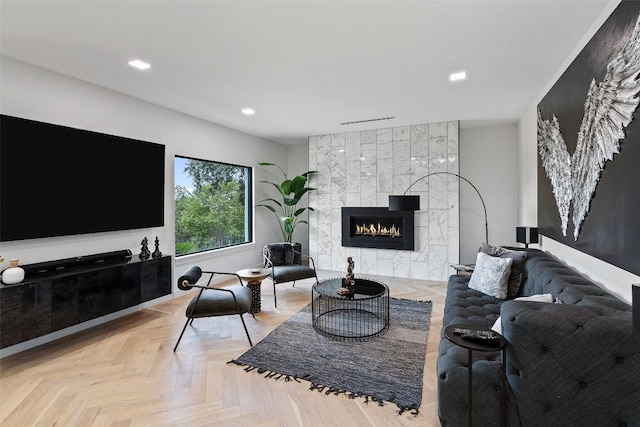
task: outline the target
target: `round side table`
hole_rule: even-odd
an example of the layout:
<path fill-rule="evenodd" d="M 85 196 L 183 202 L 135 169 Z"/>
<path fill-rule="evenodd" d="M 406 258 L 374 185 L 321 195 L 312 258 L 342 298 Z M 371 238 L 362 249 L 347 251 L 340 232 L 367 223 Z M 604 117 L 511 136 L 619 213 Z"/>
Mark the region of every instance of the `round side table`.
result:
<path fill-rule="evenodd" d="M 241 279 L 245 280 L 252 293 L 251 300 L 251 306 L 249 312 L 253 314 L 261 312 L 261 282 L 271 274 L 271 270 L 266 268 L 249 268 L 237 271 L 236 273 Z"/>
<path fill-rule="evenodd" d="M 452 343 L 468 350 L 468 425 L 472 427 L 472 393 L 473 389 L 472 382 L 473 375 L 472 374 L 473 361 L 472 354 L 473 351 L 487 352 L 496 352 L 501 351 L 501 425 L 506 427 L 506 349 L 507 341 L 500 335 L 499 342 L 488 344 L 480 342 L 463 339 L 460 335 L 454 333 L 455 328 L 487 331 L 489 328 L 473 324 L 452 324 L 444 328 L 444 336 Z"/>

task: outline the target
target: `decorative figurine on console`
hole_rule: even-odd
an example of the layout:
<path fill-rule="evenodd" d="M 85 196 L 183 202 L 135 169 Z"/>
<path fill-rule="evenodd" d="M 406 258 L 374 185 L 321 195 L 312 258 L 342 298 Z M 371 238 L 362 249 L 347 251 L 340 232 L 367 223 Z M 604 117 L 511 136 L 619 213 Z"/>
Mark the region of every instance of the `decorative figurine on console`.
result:
<path fill-rule="evenodd" d="M 152 258 L 158 258 L 162 257 L 162 254 L 160 250 L 159 249 L 159 240 L 157 236 L 156 235 L 155 242 L 155 249 L 153 253 L 152 254 Z"/>
<path fill-rule="evenodd" d="M 148 240 L 145 236 L 141 242 L 142 247 L 141 248 L 141 252 L 139 255 L 139 259 L 142 260 L 146 260 L 150 258 L 151 253 L 148 248 Z"/>
<path fill-rule="evenodd" d="M 344 280 L 344 287 L 339 288 L 337 291 L 339 295 L 350 296 L 355 293 L 355 277 L 353 272 L 354 266 L 354 262 L 351 256 L 347 258 L 348 265 L 347 270 L 347 274 Z"/>

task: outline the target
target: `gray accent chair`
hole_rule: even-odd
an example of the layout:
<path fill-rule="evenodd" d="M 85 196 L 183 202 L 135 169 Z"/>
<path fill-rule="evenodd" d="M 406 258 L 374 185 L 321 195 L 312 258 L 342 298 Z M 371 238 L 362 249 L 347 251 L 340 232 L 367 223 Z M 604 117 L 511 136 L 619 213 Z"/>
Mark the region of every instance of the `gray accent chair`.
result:
<path fill-rule="evenodd" d="M 304 279 L 313 278 L 318 282 L 314 261 L 310 256 L 303 254 L 300 250 L 296 249 L 296 244 L 283 242 L 281 243 L 271 243 L 264 246 L 263 251 L 264 267 L 272 269 L 269 277 L 273 280 L 274 300 L 274 304 L 277 308 L 276 289 L 276 285 L 281 283 L 292 282 L 295 287 L 295 281 Z M 303 264 L 303 260 L 308 260 L 308 265 Z"/>
<path fill-rule="evenodd" d="M 185 312 L 187 319 L 174 349 L 175 353 L 188 324 L 193 324 L 193 319 L 198 318 L 231 315 L 239 315 L 251 347 L 252 342 L 242 315 L 250 311 L 251 301 L 251 290 L 245 285 L 237 274 L 219 272 L 203 271 L 197 266 L 192 266 L 181 275 L 177 284 L 180 289 L 187 291 L 193 288 L 201 289 L 192 299 L 188 305 Z M 218 287 L 212 286 L 211 281 L 215 275 L 222 275 L 233 276 L 237 278 L 239 285 L 228 285 L 222 284 Z M 203 273 L 209 275 L 206 285 L 197 285 Z"/>

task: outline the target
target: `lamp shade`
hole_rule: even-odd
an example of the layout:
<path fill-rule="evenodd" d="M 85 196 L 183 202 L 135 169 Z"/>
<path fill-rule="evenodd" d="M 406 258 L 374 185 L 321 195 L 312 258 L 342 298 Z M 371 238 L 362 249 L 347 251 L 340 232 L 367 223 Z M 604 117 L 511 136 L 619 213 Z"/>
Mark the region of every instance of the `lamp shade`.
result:
<path fill-rule="evenodd" d="M 634 335 L 640 335 L 640 284 L 633 284 L 632 287 L 632 327 Z"/>
<path fill-rule="evenodd" d="M 389 211 L 413 211 L 420 210 L 420 195 L 389 195 Z"/>
<path fill-rule="evenodd" d="M 538 227 L 516 227 L 516 242 L 521 243 L 527 244 L 534 243 L 538 243 L 539 239 L 538 238 Z"/>

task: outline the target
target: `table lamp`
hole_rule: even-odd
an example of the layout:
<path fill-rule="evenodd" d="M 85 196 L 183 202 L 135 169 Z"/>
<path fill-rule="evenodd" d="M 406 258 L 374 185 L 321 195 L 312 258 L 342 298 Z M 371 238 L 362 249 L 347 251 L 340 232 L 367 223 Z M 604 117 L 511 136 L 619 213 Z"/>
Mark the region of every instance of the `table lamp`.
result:
<path fill-rule="evenodd" d="M 516 227 L 516 242 L 525 244 L 525 248 L 528 248 L 528 245 L 532 243 L 539 243 L 538 228 L 536 227 Z"/>

